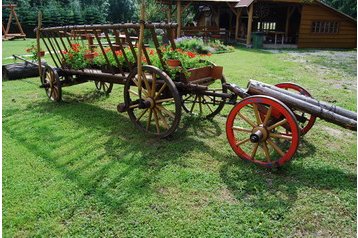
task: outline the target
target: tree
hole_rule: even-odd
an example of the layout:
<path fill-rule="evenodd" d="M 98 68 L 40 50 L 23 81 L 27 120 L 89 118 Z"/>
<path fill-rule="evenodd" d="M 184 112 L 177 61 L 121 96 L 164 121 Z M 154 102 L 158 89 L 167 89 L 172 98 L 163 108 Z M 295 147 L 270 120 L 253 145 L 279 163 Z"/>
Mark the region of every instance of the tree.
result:
<path fill-rule="evenodd" d="M 324 0 L 324 2 L 331 6 L 348 15 L 354 18 L 358 17 L 357 16 L 357 1 L 355 0 Z"/>

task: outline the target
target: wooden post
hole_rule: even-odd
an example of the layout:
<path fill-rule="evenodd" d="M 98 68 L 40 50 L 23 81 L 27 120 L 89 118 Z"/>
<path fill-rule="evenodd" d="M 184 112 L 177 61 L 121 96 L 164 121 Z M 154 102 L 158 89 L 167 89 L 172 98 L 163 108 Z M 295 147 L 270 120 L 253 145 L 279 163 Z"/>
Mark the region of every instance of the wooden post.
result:
<path fill-rule="evenodd" d="M 19 21 L 16 13 L 13 6 L 12 8 L 11 6 L 11 11 L 14 16 L 15 19 L 18 27 L 20 31 L 21 35 L 25 35 L 25 34 Z"/>
<path fill-rule="evenodd" d="M 181 15 L 182 11 L 181 10 L 181 0 L 177 0 L 177 22 L 178 26 L 177 31 L 177 38 L 179 38 L 181 34 Z"/>
<path fill-rule="evenodd" d="M 294 11 L 294 8 L 288 7 L 287 12 L 286 21 L 285 30 L 285 34 L 286 38 L 288 36 L 289 26 L 289 22 L 292 15 Z"/>
<path fill-rule="evenodd" d="M 38 65 L 39 76 L 41 77 L 42 75 L 42 67 L 41 58 L 39 54 L 39 53 L 41 50 L 40 37 L 41 39 L 40 33 L 42 26 L 42 14 L 40 10 L 38 13 L 38 24 L 36 32 L 37 51 Z"/>
<path fill-rule="evenodd" d="M 249 45 L 251 44 L 251 37 L 252 29 L 253 13 L 253 4 L 255 3 L 253 3 L 249 6 L 248 11 L 248 22 L 247 33 L 247 37 L 246 44 Z"/>
<path fill-rule="evenodd" d="M 171 2 L 169 2 L 168 9 L 168 14 L 167 15 L 168 19 L 168 23 L 172 22 L 171 21 L 172 16 L 171 15 L 172 10 L 172 6 Z"/>
<path fill-rule="evenodd" d="M 140 21 L 140 30 L 138 48 L 137 59 L 138 77 L 138 88 L 140 97 L 141 97 L 142 85 L 142 51 L 144 38 L 145 16 L 145 0 L 142 0 L 141 8 Z"/>
<path fill-rule="evenodd" d="M 239 38 L 240 22 L 241 15 L 242 11 L 242 8 L 238 8 L 237 11 L 236 18 L 236 22 L 235 35 L 235 39 L 238 40 Z"/>

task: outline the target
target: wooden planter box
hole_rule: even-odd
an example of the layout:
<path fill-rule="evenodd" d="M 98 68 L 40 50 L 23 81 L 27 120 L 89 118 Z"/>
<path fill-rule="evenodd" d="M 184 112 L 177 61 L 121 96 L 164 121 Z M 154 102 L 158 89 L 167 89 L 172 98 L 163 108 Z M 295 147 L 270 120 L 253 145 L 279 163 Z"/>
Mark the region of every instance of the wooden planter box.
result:
<path fill-rule="evenodd" d="M 196 81 L 202 79 L 210 78 L 215 79 L 221 79 L 223 74 L 223 67 L 219 66 L 208 66 L 206 67 L 190 69 L 189 68 L 188 73 L 190 73 L 190 75 L 187 79 L 186 77 L 186 81 L 191 82 Z"/>

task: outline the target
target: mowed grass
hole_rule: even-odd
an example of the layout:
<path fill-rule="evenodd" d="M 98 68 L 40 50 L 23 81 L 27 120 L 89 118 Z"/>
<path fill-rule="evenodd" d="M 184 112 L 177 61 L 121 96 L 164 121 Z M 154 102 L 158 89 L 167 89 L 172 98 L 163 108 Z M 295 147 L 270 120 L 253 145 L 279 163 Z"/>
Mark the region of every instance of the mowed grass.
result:
<path fill-rule="evenodd" d="M 226 117 L 232 106 L 226 106 L 221 115 L 209 121 L 184 114 L 179 130 L 169 139 L 160 140 L 146 136 L 134 127 L 126 114 L 119 114 L 116 110 L 117 103 L 123 102 L 123 86 L 117 84 L 109 97 L 95 91 L 94 83 L 88 83 L 63 89 L 64 103 L 49 102 L 43 89 L 39 88 L 39 78 L 3 82 L 3 237 L 55 237 L 59 236 L 76 237 L 356 237 L 356 153 L 357 134 L 318 119 L 313 129 L 301 140 L 300 148 L 293 161 L 280 169 L 272 171 L 241 161 L 231 149 L 226 139 L 225 128 Z M 356 51 L 279 51 L 275 52 L 238 49 L 232 53 L 212 56 L 212 60 L 223 67 L 229 82 L 245 87 L 250 78 L 272 84 L 287 81 L 295 82 L 306 88 L 318 99 L 328 101 L 356 111 Z M 28 41 L 3 42 L 3 58 L 15 53 L 23 54 Z"/>

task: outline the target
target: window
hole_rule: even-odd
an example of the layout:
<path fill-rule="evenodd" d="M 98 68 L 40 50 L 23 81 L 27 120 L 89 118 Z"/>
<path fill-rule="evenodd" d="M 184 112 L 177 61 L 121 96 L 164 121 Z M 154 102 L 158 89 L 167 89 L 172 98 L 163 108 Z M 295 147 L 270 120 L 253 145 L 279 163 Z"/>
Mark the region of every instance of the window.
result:
<path fill-rule="evenodd" d="M 338 22 L 324 21 L 314 21 L 312 24 L 312 32 L 315 33 L 338 33 L 339 29 L 339 25 Z"/>
<path fill-rule="evenodd" d="M 261 31 L 262 30 L 271 31 L 275 31 L 276 29 L 276 22 L 258 22 L 257 27 L 257 29 Z"/>

